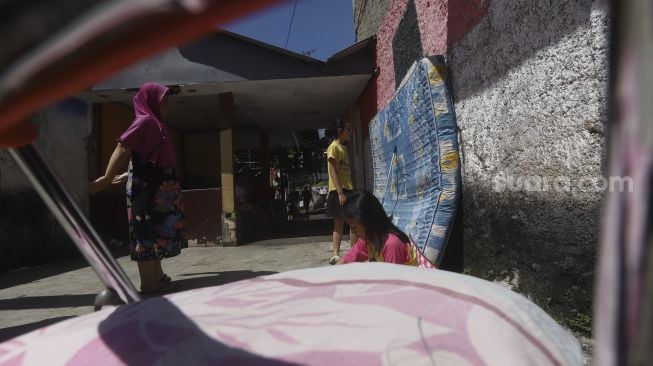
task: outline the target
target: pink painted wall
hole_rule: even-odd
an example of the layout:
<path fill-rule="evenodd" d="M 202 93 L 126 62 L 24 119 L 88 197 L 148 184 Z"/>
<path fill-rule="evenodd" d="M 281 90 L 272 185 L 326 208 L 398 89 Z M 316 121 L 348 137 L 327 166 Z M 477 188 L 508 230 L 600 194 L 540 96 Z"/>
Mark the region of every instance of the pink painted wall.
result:
<path fill-rule="evenodd" d="M 445 54 L 452 45 L 459 40 L 470 30 L 486 15 L 491 1 L 487 0 L 413 0 L 416 8 L 421 41 L 424 55 L 430 55 Z M 386 106 L 394 94 L 396 82 L 395 78 L 393 49 L 392 42 L 398 27 L 403 18 L 410 0 L 390 0 L 386 14 L 377 33 L 377 50 L 376 59 L 379 70 L 376 86 L 376 111 L 380 110 Z"/>
<path fill-rule="evenodd" d="M 487 15 L 492 0 L 454 0 L 449 3 L 448 24 L 448 51 L 457 42 L 459 41 Z"/>
<path fill-rule="evenodd" d="M 374 116 L 376 115 L 377 111 L 377 98 L 376 100 L 377 83 L 376 79 L 372 79 L 368 86 L 366 88 L 361 95 L 358 101 L 360 116 L 362 135 L 363 140 L 369 139 L 369 123 Z"/>

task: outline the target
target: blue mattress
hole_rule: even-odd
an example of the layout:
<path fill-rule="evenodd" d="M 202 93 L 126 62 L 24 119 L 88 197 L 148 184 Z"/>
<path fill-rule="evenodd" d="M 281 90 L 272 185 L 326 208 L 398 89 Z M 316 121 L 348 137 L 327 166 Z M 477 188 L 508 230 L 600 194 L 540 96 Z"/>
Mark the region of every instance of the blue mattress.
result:
<path fill-rule="evenodd" d="M 460 198 L 461 184 L 457 132 L 453 103 L 447 81 L 446 66 L 442 55 L 423 59 L 414 63 L 388 105 L 376 115 L 370 123 L 370 130 L 374 175 L 374 193 L 381 201 L 387 213 L 396 225 L 410 235 L 427 259 L 436 264 L 440 263 L 452 228 Z"/>

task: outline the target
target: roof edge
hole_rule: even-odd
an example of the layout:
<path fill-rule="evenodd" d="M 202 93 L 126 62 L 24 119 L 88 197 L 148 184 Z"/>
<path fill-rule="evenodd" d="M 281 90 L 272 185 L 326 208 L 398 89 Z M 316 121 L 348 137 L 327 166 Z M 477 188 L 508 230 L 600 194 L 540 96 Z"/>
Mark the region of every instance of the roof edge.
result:
<path fill-rule="evenodd" d="M 362 50 L 375 45 L 376 43 L 376 36 L 374 35 L 367 38 L 357 42 L 346 48 L 334 54 L 328 58 L 326 62 L 330 63 L 338 61 L 350 55 L 358 52 Z"/>
<path fill-rule="evenodd" d="M 327 64 L 323 61 L 279 47 L 236 33 L 227 30 L 222 28 L 218 28 L 215 33 L 219 34 L 223 34 L 232 38 L 245 42 L 250 43 L 257 46 L 288 56 L 301 60 L 305 62 L 318 64 L 322 66 Z"/>

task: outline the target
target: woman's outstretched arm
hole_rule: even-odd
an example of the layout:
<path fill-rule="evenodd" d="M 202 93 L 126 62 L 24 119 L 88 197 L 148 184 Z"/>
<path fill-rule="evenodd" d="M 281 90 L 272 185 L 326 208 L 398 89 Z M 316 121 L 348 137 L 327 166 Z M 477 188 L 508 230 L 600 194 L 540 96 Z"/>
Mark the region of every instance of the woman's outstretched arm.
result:
<path fill-rule="evenodd" d="M 89 184 L 88 189 L 89 193 L 94 194 L 107 188 L 112 182 L 114 178 L 120 171 L 124 171 L 126 164 L 130 157 L 130 152 L 120 143 L 118 143 L 111 156 L 108 163 L 105 174 Z"/>

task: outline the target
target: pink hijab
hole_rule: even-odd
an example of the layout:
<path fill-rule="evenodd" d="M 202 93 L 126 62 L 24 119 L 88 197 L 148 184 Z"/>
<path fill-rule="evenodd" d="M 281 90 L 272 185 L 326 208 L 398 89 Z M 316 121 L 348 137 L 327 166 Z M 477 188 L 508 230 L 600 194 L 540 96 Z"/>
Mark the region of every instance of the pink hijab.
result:
<path fill-rule="evenodd" d="M 133 100 L 135 116 L 135 118 L 131 125 L 120 137 L 118 141 L 129 150 L 138 154 L 144 159 L 159 167 L 168 167 L 172 168 L 176 167 L 176 158 L 171 137 L 167 127 L 162 121 L 162 117 L 160 113 L 160 108 L 165 96 L 170 89 L 158 83 L 145 83 L 139 90 Z"/>

